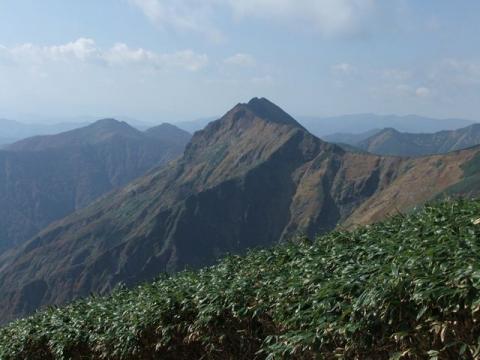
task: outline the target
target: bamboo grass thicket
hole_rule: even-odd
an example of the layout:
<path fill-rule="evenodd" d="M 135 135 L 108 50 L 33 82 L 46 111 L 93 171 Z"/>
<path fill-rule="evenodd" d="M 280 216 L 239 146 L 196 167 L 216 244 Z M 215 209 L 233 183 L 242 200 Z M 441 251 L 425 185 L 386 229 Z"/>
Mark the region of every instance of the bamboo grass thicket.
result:
<path fill-rule="evenodd" d="M 406 216 L 397 216 L 381 223 L 360 228 L 352 232 L 338 231 L 318 237 L 315 241 L 300 240 L 265 250 L 252 250 L 245 256 L 228 256 L 215 266 L 195 272 L 183 272 L 131 289 L 119 288 L 107 297 L 90 297 L 60 308 L 49 308 L 30 317 L 12 323 L 0 330 L 0 359 L 301 359 L 366 359 L 480 359 L 480 200 L 452 200 L 427 206 Z"/>

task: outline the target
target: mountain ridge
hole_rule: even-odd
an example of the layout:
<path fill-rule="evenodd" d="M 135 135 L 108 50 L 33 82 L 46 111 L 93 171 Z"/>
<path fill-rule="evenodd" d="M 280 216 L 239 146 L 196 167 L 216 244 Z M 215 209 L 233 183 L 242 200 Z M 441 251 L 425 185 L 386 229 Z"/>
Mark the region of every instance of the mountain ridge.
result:
<path fill-rule="evenodd" d="M 0 202 L 5 205 L 0 209 L 0 249 L 2 250 L 26 240 L 53 221 L 87 205 L 100 196 L 115 188 L 123 185 L 153 168 L 169 161 L 182 153 L 185 143 L 165 143 L 155 137 L 148 136 L 124 123 L 111 119 L 98 121 L 86 127 L 55 135 L 39 136 L 22 140 L 9 146 L 0 151 Z"/>
<path fill-rule="evenodd" d="M 248 248 L 268 246 L 289 239 L 300 233 L 313 235 L 330 231 L 338 225 L 353 226 L 378 220 L 397 211 L 405 211 L 436 196 L 462 180 L 464 176 L 462 165 L 471 162 L 480 152 L 480 147 L 456 152 L 448 155 L 419 159 L 388 157 L 347 152 L 340 147 L 317 139 L 277 106 L 264 99 L 253 99 L 253 103 L 238 104 L 221 118 L 194 134 L 182 157 L 107 195 L 93 204 L 49 226 L 21 248 L 12 252 L 9 260 L 5 260 L 0 271 L 0 291 L 6 295 L 0 302 L 0 316 L 5 319 L 27 314 L 46 304 L 60 304 L 91 293 L 107 293 L 121 282 L 129 286 L 149 280 L 164 272 L 174 272 L 189 267 L 196 268 L 210 264 L 225 253 L 244 253 Z M 412 187 L 416 190 L 414 197 L 408 195 Z"/>
<path fill-rule="evenodd" d="M 445 130 L 434 133 L 421 133 L 417 134 L 401 132 L 393 128 L 386 128 L 367 138 L 356 143 L 350 144 L 362 150 L 381 155 L 408 156 L 423 156 L 450 152 L 471 147 L 480 144 L 480 124 L 473 124 L 466 127 L 454 130 Z"/>

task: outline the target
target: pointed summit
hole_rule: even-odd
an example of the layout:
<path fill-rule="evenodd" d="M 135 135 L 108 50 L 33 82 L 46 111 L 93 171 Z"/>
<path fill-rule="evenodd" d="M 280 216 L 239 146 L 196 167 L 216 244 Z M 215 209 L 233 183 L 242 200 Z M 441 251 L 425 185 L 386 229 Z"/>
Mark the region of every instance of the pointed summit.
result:
<path fill-rule="evenodd" d="M 193 143 L 202 138 L 217 138 L 220 136 L 229 136 L 234 135 L 237 131 L 243 132 L 248 128 L 256 127 L 257 130 L 267 123 L 274 124 L 278 124 L 277 128 L 285 127 L 286 124 L 288 129 L 298 129 L 309 132 L 291 116 L 278 106 L 264 98 L 255 98 L 246 103 L 240 103 L 235 106 L 219 119 L 211 122 L 202 130 L 195 133 L 193 137 Z"/>
<path fill-rule="evenodd" d="M 298 127 L 303 128 L 295 119 L 278 106 L 272 102 L 265 98 L 259 98 L 255 97 L 250 100 L 246 105 L 249 109 L 259 117 L 267 121 L 274 122 L 281 124 L 286 124 Z"/>
<path fill-rule="evenodd" d="M 185 160 L 197 162 L 204 161 L 208 164 L 219 164 L 210 160 L 212 149 L 217 152 L 215 159 L 219 161 L 227 159 L 227 167 L 235 165 L 237 161 L 233 161 L 225 154 L 229 153 L 233 158 L 237 158 L 240 153 L 250 153 L 249 159 L 261 159 L 275 151 L 287 141 L 298 133 L 302 136 L 314 137 L 292 117 L 279 107 L 265 98 L 254 98 L 247 103 L 240 103 L 235 106 L 219 119 L 210 123 L 202 130 L 195 133 L 185 151 Z M 318 144 L 322 141 L 315 138 L 314 143 Z M 222 149 L 230 149 L 226 152 L 220 150 Z"/>

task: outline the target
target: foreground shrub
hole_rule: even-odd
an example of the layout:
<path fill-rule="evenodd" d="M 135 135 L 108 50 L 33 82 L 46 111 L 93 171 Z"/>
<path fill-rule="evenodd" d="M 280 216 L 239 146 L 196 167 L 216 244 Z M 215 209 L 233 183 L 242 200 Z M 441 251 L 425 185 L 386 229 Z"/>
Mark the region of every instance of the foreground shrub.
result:
<path fill-rule="evenodd" d="M 353 232 L 334 232 L 311 242 L 305 239 L 266 250 L 256 250 L 243 257 L 233 256 L 224 259 L 219 265 L 196 272 L 184 272 L 131 290 L 118 289 L 109 297 L 92 297 L 61 308 L 52 308 L 11 324 L 0 331 L 0 359 L 237 359 L 335 359 L 419 359 L 471 359 L 480 357 L 480 224 L 474 222 L 480 217 L 480 201 L 458 200 L 427 207 L 409 216 L 398 216 L 382 223 L 361 228 Z"/>

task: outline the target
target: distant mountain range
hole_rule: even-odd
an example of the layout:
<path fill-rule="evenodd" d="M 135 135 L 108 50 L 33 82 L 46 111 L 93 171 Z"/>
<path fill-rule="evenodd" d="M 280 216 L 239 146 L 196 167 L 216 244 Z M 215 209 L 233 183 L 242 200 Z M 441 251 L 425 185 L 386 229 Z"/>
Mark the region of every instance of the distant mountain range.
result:
<path fill-rule="evenodd" d="M 44 229 L 25 244 L 4 254 L 0 259 L 0 318 L 4 321 L 27 314 L 44 305 L 62 303 L 94 292 L 105 293 L 121 283 L 131 286 L 165 273 L 212 264 L 225 253 L 241 253 L 250 248 L 267 246 L 290 239 L 298 234 L 312 235 L 329 231 L 338 226 L 349 228 L 379 220 L 445 194 L 476 195 L 480 188 L 480 147 L 446 154 L 419 158 L 384 157 L 375 155 L 349 152 L 315 137 L 289 115 L 268 100 L 255 98 L 246 104 L 238 104 L 224 116 L 193 135 L 182 157 L 153 171 Z M 34 160 L 42 167 L 41 161 Z"/>
<path fill-rule="evenodd" d="M 453 151 L 468 148 L 480 144 L 480 124 L 475 124 L 455 130 L 448 130 L 432 133 L 420 133 L 422 134 L 400 132 L 392 128 L 373 131 L 373 135 L 365 136 L 369 133 L 359 134 L 341 134 L 325 137 L 326 140 L 345 145 L 368 152 L 381 155 L 412 156 L 418 156 L 447 153 Z"/>
<path fill-rule="evenodd" d="M 463 119 L 436 119 L 414 115 L 399 116 L 395 115 L 358 114 L 330 117 L 299 117 L 299 121 L 313 134 L 322 138 L 328 135 L 341 133 L 346 134 L 360 134 L 372 131 L 376 129 L 393 128 L 399 131 L 415 133 L 428 133 L 446 130 L 453 130 L 474 124 L 475 122 Z"/>
<path fill-rule="evenodd" d="M 0 220 L 0 253 L 11 246 L 21 243 L 52 222 L 65 216 L 89 204 L 100 196 L 127 183 L 151 169 L 165 163 L 181 154 L 191 135 L 171 125 L 164 124 L 144 132 L 137 130 L 125 123 L 110 119 L 105 119 L 88 126 L 55 135 L 31 137 L 9 145 L 0 152 Z"/>
<path fill-rule="evenodd" d="M 367 139 L 379 133 L 383 129 L 374 129 L 361 133 L 335 133 L 330 135 L 322 136 L 321 138 L 326 141 L 339 144 L 354 146 L 358 145 L 362 141 Z"/>
<path fill-rule="evenodd" d="M 413 115 L 402 116 L 394 115 L 360 114 L 353 114 L 329 117 L 313 117 L 301 116 L 296 119 L 310 132 L 314 135 L 328 141 L 339 142 L 347 144 L 352 144 L 352 138 L 358 137 L 357 141 L 372 135 L 377 130 L 379 131 L 385 128 L 394 128 L 399 131 L 417 133 L 426 133 L 435 132 L 443 130 L 452 130 L 471 125 L 476 122 L 463 119 L 437 119 Z M 214 120 L 214 118 L 205 118 L 197 120 L 176 123 L 177 126 L 191 133 L 203 129 L 209 122 Z M 341 140 L 341 138 L 345 136 L 349 138 Z M 330 139 L 331 136 L 336 139 L 334 141 Z"/>
<path fill-rule="evenodd" d="M 62 120 L 50 121 L 41 117 L 39 118 L 32 116 L 27 118 L 28 120 L 19 121 L 6 119 L 0 119 L 0 148 L 6 144 L 10 144 L 16 141 L 29 137 L 41 135 L 52 135 L 71 130 L 87 126 L 95 122 L 98 118 L 86 116 L 71 118 L 66 118 Z M 114 119 L 125 122 L 139 130 L 144 131 L 156 125 L 154 124 L 141 121 L 125 116 L 119 116 Z"/>
<path fill-rule="evenodd" d="M 33 136 L 40 135 L 55 134 L 71 130 L 88 125 L 88 122 L 69 122 L 53 124 L 46 124 L 24 123 L 12 120 L 0 119 L 0 144 L 7 144 L 22 139 Z"/>

